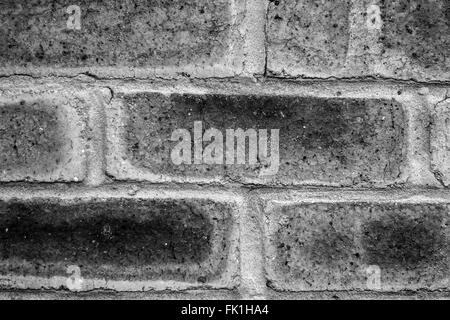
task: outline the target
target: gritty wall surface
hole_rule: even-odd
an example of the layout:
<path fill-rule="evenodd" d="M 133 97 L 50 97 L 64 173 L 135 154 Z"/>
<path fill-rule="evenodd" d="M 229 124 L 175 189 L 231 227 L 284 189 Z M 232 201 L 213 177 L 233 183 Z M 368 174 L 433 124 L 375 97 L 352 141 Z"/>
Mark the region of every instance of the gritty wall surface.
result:
<path fill-rule="evenodd" d="M 348 299 L 437 299 L 450 297 L 450 140 L 450 34 L 450 3 L 445 0 L 390 1 L 374 0 L 323 1 L 309 0 L 200 0 L 30 1 L 0 1 L 0 297 L 4 299 Z M 260 156 L 254 164 L 207 163 L 175 164 L 171 152 L 177 143 L 171 136 L 179 128 L 192 133 L 201 120 L 201 133 L 213 128 L 225 134 L 227 129 L 279 130 L 279 167 L 274 175 L 261 175 L 268 164 Z"/>

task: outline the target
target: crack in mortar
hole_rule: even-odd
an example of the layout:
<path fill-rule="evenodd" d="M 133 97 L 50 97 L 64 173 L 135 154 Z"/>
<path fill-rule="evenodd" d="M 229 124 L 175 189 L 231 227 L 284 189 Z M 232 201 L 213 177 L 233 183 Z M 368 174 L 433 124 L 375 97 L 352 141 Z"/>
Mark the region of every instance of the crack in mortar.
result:
<path fill-rule="evenodd" d="M 417 80 L 413 78 L 407 79 L 400 79 L 388 77 L 376 76 L 347 77 L 337 77 L 333 76 L 320 78 L 316 77 L 296 76 L 298 77 L 280 76 L 282 75 L 271 74 L 266 77 L 267 79 L 271 79 L 293 81 L 299 81 L 304 80 L 311 81 L 326 82 L 333 81 L 356 82 L 372 81 L 381 82 L 392 82 L 402 84 L 432 85 L 450 86 L 450 81 L 441 81 L 437 80 L 425 81 Z"/>
<path fill-rule="evenodd" d="M 44 76 L 22 73 L 17 73 L 5 75 L 0 75 L 0 79 L 7 79 L 17 77 L 27 77 L 38 80 L 42 80 L 55 78 L 60 79 L 74 79 L 82 77 L 86 77 L 92 80 L 97 81 L 147 81 L 159 80 L 166 81 L 188 80 L 191 81 L 207 81 L 214 80 L 226 82 L 233 81 L 238 81 L 248 79 L 252 79 L 259 83 L 265 83 L 266 81 L 277 80 L 288 82 L 328 83 L 332 82 L 337 83 L 375 82 L 380 84 L 387 83 L 424 86 L 450 86 L 450 81 L 443 81 L 435 80 L 427 81 L 417 80 L 412 78 L 408 79 L 400 79 L 388 77 L 374 76 L 350 77 L 337 77 L 333 76 L 327 77 L 311 77 L 301 76 L 293 77 L 270 74 L 268 70 L 268 49 L 266 42 L 265 47 L 265 66 L 264 75 L 259 75 L 255 74 L 254 77 L 248 76 L 237 76 L 219 77 L 215 76 L 207 77 L 197 77 L 180 75 L 171 77 L 166 77 L 155 75 L 147 77 L 102 77 L 89 72 L 78 73 L 73 75 L 54 75 L 52 74 Z"/>

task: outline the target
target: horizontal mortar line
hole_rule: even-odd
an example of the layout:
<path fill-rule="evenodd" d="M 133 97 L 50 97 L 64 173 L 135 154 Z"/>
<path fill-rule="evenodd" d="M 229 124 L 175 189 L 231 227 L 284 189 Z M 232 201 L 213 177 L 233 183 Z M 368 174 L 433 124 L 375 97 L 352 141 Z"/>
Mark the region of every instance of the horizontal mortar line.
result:
<path fill-rule="evenodd" d="M 317 204 L 364 204 L 383 205 L 395 203 L 395 204 L 412 205 L 423 205 L 450 204 L 450 197 L 429 197 L 425 198 L 424 195 L 405 195 L 402 197 L 390 197 L 377 194 L 369 195 L 364 195 L 364 194 L 357 197 L 349 197 L 341 194 L 339 198 L 331 198 L 324 195 L 322 197 L 311 195 L 299 195 L 295 198 L 290 200 L 271 200 L 266 196 L 261 198 L 269 202 L 265 210 L 269 212 L 274 210 L 276 208 L 280 208 L 288 206 L 294 206 L 306 204 L 306 205 Z"/>
<path fill-rule="evenodd" d="M 232 202 L 236 204 L 243 204 L 244 199 L 243 196 L 229 190 L 216 190 L 212 189 L 206 190 L 201 190 L 189 188 L 181 189 L 156 188 L 152 187 L 134 189 L 130 186 L 114 187 L 71 188 L 70 189 L 64 188 L 59 189 L 55 188 L 38 189 L 30 188 L 16 187 L 2 188 L 0 185 L 0 199 L 6 200 L 21 199 L 34 199 L 38 198 L 47 199 L 74 200 L 84 199 L 85 200 L 100 198 L 105 199 L 117 199 L 121 198 L 132 199 L 190 199 L 195 200 L 208 199 L 220 202 Z"/>
<path fill-rule="evenodd" d="M 220 83 L 226 83 L 230 81 L 235 81 L 239 83 L 243 80 L 256 80 L 256 83 L 252 82 L 248 86 L 255 84 L 268 84 L 276 82 L 282 82 L 301 85 L 318 83 L 325 84 L 329 83 L 334 84 L 354 84 L 356 83 L 363 84 L 367 83 L 372 84 L 407 85 L 412 86 L 422 86 L 445 87 L 450 86 L 450 81 L 440 81 L 436 80 L 422 81 L 411 79 L 406 80 L 393 78 L 363 76 L 365 77 L 326 77 L 322 78 L 318 77 L 285 77 L 256 75 L 253 77 L 242 77 L 238 76 L 230 77 L 189 77 L 183 76 L 165 77 L 154 75 L 147 77 L 101 77 L 88 72 L 84 72 L 73 75 L 52 75 L 41 76 L 30 74 L 24 74 L 20 73 L 4 75 L 0 75 L 0 79 L 5 79 L 17 77 L 28 77 L 37 80 L 66 79 L 73 80 L 82 77 L 87 77 L 94 81 L 148 81 L 153 84 L 152 80 L 166 81 L 169 83 L 185 80 L 189 80 L 195 86 L 195 81 L 202 82 L 207 82 L 212 80 L 216 80 Z M 77 79 L 81 81 L 83 79 Z M 146 84 L 144 82 L 139 83 Z"/>
<path fill-rule="evenodd" d="M 28 74 L 24 73 L 4 74 L 0 74 L 0 79 L 4 78 L 23 77 L 27 77 L 38 80 L 42 80 L 55 78 L 66 79 L 75 79 L 79 77 L 87 77 L 97 81 L 120 80 L 126 81 L 133 80 L 146 80 L 150 81 L 155 80 L 174 81 L 179 80 L 217 80 L 248 79 L 252 79 L 252 77 L 228 76 L 230 77 L 205 77 L 183 76 L 182 73 L 173 76 L 163 77 L 162 75 L 158 75 L 150 74 L 152 75 L 147 77 L 129 76 L 119 77 L 114 76 L 108 77 L 102 77 L 92 73 L 88 72 L 84 72 L 71 75 L 52 74 L 44 75 Z"/>
<path fill-rule="evenodd" d="M 417 185 L 405 186 L 404 184 L 380 186 L 347 186 L 320 184 L 277 185 L 248 183 L 218 182 L 181 182 L 173 181 L 159 182 L 140 180 L 126 179 L 128 180 L 114 180 L 110 182 L 105 182 L 97 186 L 91 186 L 82 181 L 78 182 L 63 182 L 59 181 L 51 182 L 44 182 L 34 181 L 30 182 L 24 181 L 16 181 L 0 182 L 0 188 L 13 188 L 44 189 L 55 187 L 55 189 L 67 190 L 67 188 L 78 189 L 95 189 L 137 186 L 147 188 L 166 188 L 162 190 L 186 188 L 218 190 L 243 190 L 255 191 L 259 190 L 296 191 L 347 191 L 358 192 L 362 191 L 387 192 L 385 191 L 393 192 L 434 191 L 438 192 L 449 191 L 450 193 L 450 188 Z"/>
<path fill-rule="evenodd" d="M 69 187 L 80 187 L 93 188 L 131 186 L 138 185 L 146 187 L 191 187 L 198 188 L 196 187 L 235 189 L 248 189 L 253 190 L 257 189 L 262 190 L 268 189 L 281 190 L 341 190 L 364 191 L 370 190 L 373 191 L 412 191 L 416 190 L 435 191 L 439 191 L 450 190 L 450 186 L 446 188 L 433 186 L 408 184 L 400 182 L 396 183 L 360 184 L 353 184 L 325 183 L 306 183 L 280 184 L 245 182 L 239 182 L 231 180 L 215 181 L 201 181 L 201 179 L 194 181 L 180 181 L 168 179 L 164 181 L 159 181 L 142 179 L 116 179 L 106 174 L 110 181 L 103 182 L 101 185 L 93 186 L 87 185 L 84 180 L 80 181 L 41 181 L 37 180 L 29 181 L 24 180 L 8 181 L 0 181 L 0 187 L 26 187 L 35 188 L 53 186 L 66 188 Z"/>
<path fill-rule="evenodd" d="M 140 295 L 153 294 L 161 295 L 168 294 L 176 294 L 180 293 L 190 295 L 188 294 L 203 293 L 224 293 L 228 294 L 230 293 L 239 294 L 239 290 L 236 288 L 216 288 L 198 287 L 193 288 L 184 288 L 169 290 L 171 289 L 165 289 L 159 290 L 150 288 L 144 291 L 120 291 L 112 289 L 104 288 L 79 291 L 73 291 L 66 289 L 58 289 L 50 288 L 34 289 L 26 288 L 28 289 L 12 288 L 0 288 L 0 294 L 6 294 L 10 293 L 21 294 L 37 294 L 35 293 L 58 294 L 76 295 L 83 296 L 81 295 L 103 294 L 115 294 L 113 295 L 122 294 Z"/>
<path fill-rule="evenodd" d="M 269 288 L 273 293 L 284 294 L 298 295 L 311 294 L 322 294 L 326 293 L 335 294 L 361 294 L 384 295 L 416 295 L 421 293 L 424 294 L 430 293 L 433 294 L 450 294 L 450 289 L 430 289 L 422 288 L 415 290 L 410 290 L 406 289 L 397 291 L 385 291 L 363 290 L 359 290 L 355 289 L 351 290 L 332 290 L 334 289 L 325 290 L 309 291 L 311 290 L 303 291 L 296 291 L 284 290 Z"/>
<path fill-rule="evenodd" d="M 166 183 L 154 183 L 146 181 L 122 181 L 120 182 L 106 183 L 96 186 L 91 186 L 80 183 L 12 183 L 0 183 L 0 191 L 11 193 L 15 191 L 26 193 L 30 192 L 46 194 L 51 192 L 60 194 L 77 193 L 101 193 L 110 192 L 111 195 L 127 193 L 132 189 L 136 188 L 137 192 L 144 192 L 149 191 L 153 193 L 158 192 L 162 193 L 183 192 L 206 192 L 205 196 L 212 194 L 223 193 L 229 195 L 245 192 L 248 193 L 252 192 L 277 193 L 283 192 L 316 194 L 321 195 L 327 193 L 331 195 L 338 194 L 385 194 L 389 196 L 402 195 L 437 195 L 450 196 L 450 189 L 446 188 L 426 187 L 394 188 L 381 188 L 361 187 L 357 188 L 349 187 L 312 186 L 294 187 L 242 185 L 222 185 L 200 184 Z"/>
<path fill-rule="evenodd" d="M 17 294 L 35 294 L 39 293 L 73 295 L 113 294 L 114 295 L 128 294 L 137 295 L 145 295 L 152 294 L 150 295 L 179 294 L 187 294 L 215 292 L 216 293 L 233 293 L 239 295 L 238 289 L 234 288 L 213 288 L 205 286 L 199 286 L 201 287 L 183 288 L 170 290 L 166 289 L 160 290 L 152 288 L 141 290 L 129 291 L 131 290 L 118 290 L 107 288 L 98 288 L 79 291 L 74 291 L 67 289 L 58 289 L 45 287 L 37 289 L 33 289 L 7 288 L 0 288 L 0 294 L 14 293 Z M 129 285 L 133 285 L 133 281 L 129 281 Z M 11 275 L 11 279 L 15 278 Z"/>
<path fill-rule="evenodd" d="M 211 283 L 212 284 L 200 284 L 176 280 L 154 280 L 150 279 L 146 280 L 142 279 L 130 280 L 115 280 L 98 277 L 83 277 L 86 283 L 94 287 L 75 292 L 89 292 L 101 290 L 109 291 L 118 293 L 122 292 L 135 293 L 143 293 L 165 291 L 177 291 L 200 290 L 204 291 L 213 290 L 234 291 L 238 290 L 238 284 L 231 287 L 227 287 L 223 285 Z M 24 276 L 12 273 L 4 276 L 0 280 L 0 292 L 3 290 L 28 290 L 51 291 L 74 292 L 64 287 L 67 277 L 63 276 L 52 276 L 48 277 L 40 276 Z M 124 289 L 118 289 L 113 287 L 116 286 L 123 287 Z M 163 287 L 160 289 L 157 288 L 162 285 L 170 288 Z M 36 284 L 36 282 L 42 284 Z"/>
<path fill-rule="evenodd" d="M 265 80 L 282 80 L 292 82 L 314 82 L 327 83 L 332 82 L 334 83 L 340 81 L 344 83 L 378 83 L 378 84 L 387 82 L 393 84 L 419 85 L 422 86 L 439 86 L 445 87 L 450 85 L 450 80 L 446 81 L 436 80 L 425 81 L 421 80 L 409 79 L 401 79 L 386 77 L 367 76 L 357 77 L 337 77 L 333 76 L 329 77 L 306 77 L 302 76 L 296 77 L 286 77 L 271 75 L 264 77 Z"/>
<path fill-rule="evenodd" d="M 46 289 L 46 291 L 50 292 L 52 291 L 56 293 L 61 292 L 80 294 L 87 293 L 109 293 L 107 292 L 116 293 L 131 293 L 135 294 L 148 293 L 153 293 L 162 294 L 173 293 L 186 292 L 190 293 L 193 292 L 206 293 L 211 291 L 220 292 L 234 292 L 238 293 L 239 289 L 237 288 L 213 288 L 205 286 L 201 286 L 197 287 L 188 288 L 172 289 L 162 289 L 160 290 L 152 288 L 149 288 L 149 290 L 143 291 L 119 291 L 109 288 L 102 288 L 87 290 L 76 292 L 66 289 L 62 290 L 51 288 Z M 20 288 L 0 288 L 0 293 L 11 292 L 18 292 L 23 293 L 28 292 L 32 293 L 41 291 L 40 289 L 28 288 L 24 289 Z"/>

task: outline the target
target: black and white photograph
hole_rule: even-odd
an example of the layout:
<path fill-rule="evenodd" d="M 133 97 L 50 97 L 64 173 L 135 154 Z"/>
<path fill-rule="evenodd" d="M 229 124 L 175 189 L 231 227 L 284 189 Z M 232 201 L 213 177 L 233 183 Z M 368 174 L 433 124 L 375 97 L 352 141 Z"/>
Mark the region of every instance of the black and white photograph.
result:
<path fill-rule="evenodd" d="M 164 311 L 167 319 L 277 318 L 284 309 L 300 313 L 302 302 L 323 301 L 449 300 L 450 296 L 450 0 L 0 0 L 0 300 L 83 301 L 139 300 Z M 317 303 L 315 310 L 327 309 Z"/>

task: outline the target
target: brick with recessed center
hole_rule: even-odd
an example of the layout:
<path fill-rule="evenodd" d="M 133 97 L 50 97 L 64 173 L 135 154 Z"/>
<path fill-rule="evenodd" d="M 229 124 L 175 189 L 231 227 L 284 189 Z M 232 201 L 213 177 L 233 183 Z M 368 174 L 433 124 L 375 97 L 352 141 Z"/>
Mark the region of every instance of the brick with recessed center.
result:
<path fill-rule="evenodd" d="M 184 181 L 195 179 L 259 183 L 272 185 L 315 184 L 351 185 L 372 184 L 386 185 L 398 181 L 404 168 L 406 150 L 405 143 L 406 120 L 402 105 L 394 100 L 379 99 L 325 98 L 287 96 L 198 94 L 165 94 L 143 92 L 132 94 L 117 94 L 116 107 L 109 112 L 109 136 L 114 138 L 109 140 L 108 172 L 118 179 L 156 180 L 161 179 L 177 179 Z M 254 166 L 248 161 L 249 149 L 247 140 L 245 165 L 236 162 L 227 163 L 226 155 L 227 141 L 226 129 L 267 130 L 268 156 L 271 150 L 271 130 L 279 128 L 279 170 L 266 176 L 262 175 L 263 169 L 270 167 L 270 160 L 259 160 Z M 194 163 L 194 125 L 195 121 L 201 121 L 203 131 L 213 128 L 222 132 L 223 150 L 222 164 Z M 192 161 L 187 164 L 174 162 L 171 155 L 178 141 L 171 141 L 172 134 L 178 129 L 189 130 L 191 141 Z M 204 151 L 212 141 L 203 140 Z"/>
<path fill-rule="evenodd" d="M 275 201 L 273 206 L 266 207 L 266 261 L 269 285 L 273 290 L 305 291 L 328 290 L 357 290 L 380 291 L 417 290 L 421 289 L 432 290 L 446 288 L 449 279 L 448 256 L 450 251 L 448 235 L 448 219 L 449 205 L 445 203 L 398 203 L 394 201 L 385 203 L 379 203 L 375 201 L 321 202 L 293 202 L 278 205 Z"/>
<path fill-rule="evenodd" d="M 23 275 L 48 278 L 57 276 L 66 277 L 68 266 L 79 266 L 82 278 L 130 281 L 170 280 L 192 283 L 207 283 L 220 279 L 227 266 L 234 209 L 231 205 L 206 199 L 193 200 L 173 199 L 130 199 L 124 198 L 79 200 L 75 199 L 68 201 L 40 198 L 31 200 L 6 200 L 0 202 L 0 268 L 1 274 L 13 277 Z"/>

